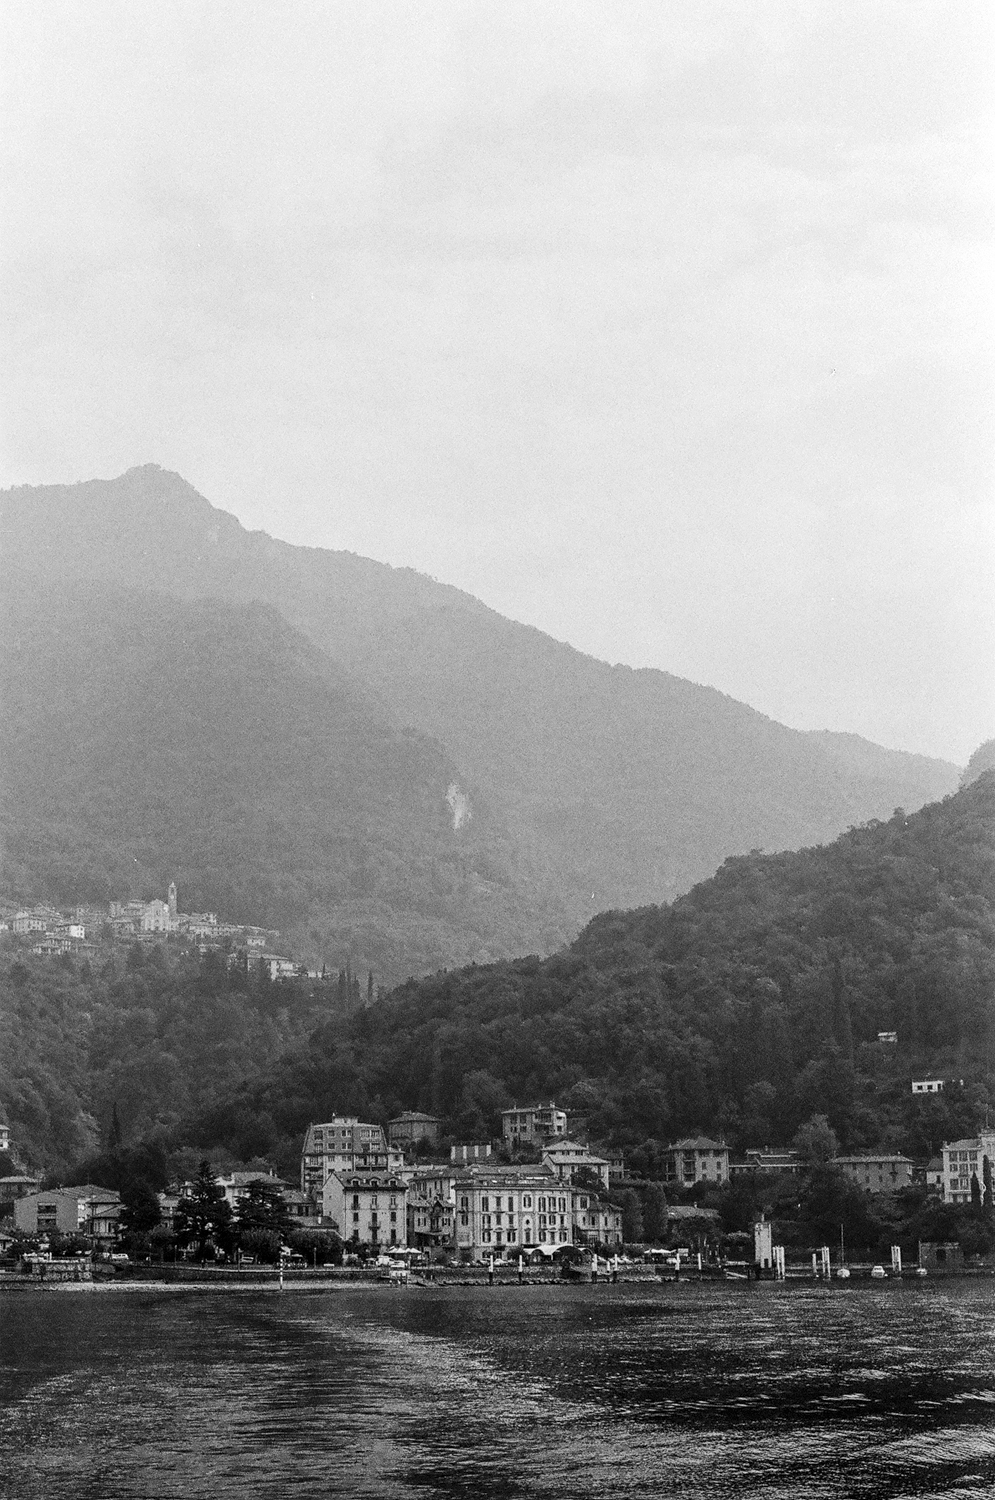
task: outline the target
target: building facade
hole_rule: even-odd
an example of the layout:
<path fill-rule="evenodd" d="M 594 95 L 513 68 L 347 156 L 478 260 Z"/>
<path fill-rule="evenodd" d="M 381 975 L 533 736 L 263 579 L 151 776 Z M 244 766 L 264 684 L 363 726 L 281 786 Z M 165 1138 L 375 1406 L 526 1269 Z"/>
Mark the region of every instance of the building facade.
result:
<path fill-rule="evenodd" d="M 375 1250 L 405 1247 L 407 1243 L 407 1201 L 408 1185 L 398 1174 L 388 1171 L 333 1171 L 324 1184 L 322 1195 L 323 1217 L 334 1221 L 346 1246 L 367 1246 Z"/>
<path fill-rule="evenodd" d="M 455 1221 L 454 1247 L 461 1256 L 472 1259 L 512 1255 L 518 1250 L 553 1249 L 581 1243 L 598 1243 L 614 1247 L 622 1245 L 622 1211 L 595 1192 L 574 1187 L 544 1166 L 520 1168 L 482 1168 L 458 1173 L 453 1182 Z"/>
<path fill-rule="evenodd" d="M 567 1134 L 567 1114 L 552 1101 L 548 1101 L 502 1111 L 502 1132 L 504 1140 L 512 1145 L 519 1142 L 540 1143 L 555 1137 L 565 1138 Z"/>
<path fill-rule="evenodd" d="M 832 1162 L 849 1179 L 868 1192 L 873 1193 L 896 1191 L 912 1184 L 914 1164 L 909 1157 L 899 1154 L 873 1154 L 837 1156 Z"/>
<path fill-rule="evenodd" d="M 92 1239 L 105 1249 L 116 1241 L 121 1196 L 115 1191 L 91 1183 L 78 1186 L 24 1194 L 13 1202 L 13 1215 L 16 1228 L 35 1235 L 78 1234 Z"/>
<path fill-rule="evenodd" d="M 378 1165 L 382 1155 L 384 1167 L 392 1165 L 387 1158 L 387 1143 L 383 1127 L 351 1116 L 344 1116 L 308 1126 L 302 1151 L 301 1172 L 301 1191 L 319 1195 L 330 1172 L 354 1167 L 359 1157 L 373 1158 L 369 1165 Z"/>
<path fill-rule="evenodd" d="M 565 1140 L 556 1142 L 543 1152 L 542 1162 L 555 1176 L 571 1184 L 575 1175 L 580 1170 L 592 1171 L 606 1190 L 610 1185 L 610 1164 L 608 1159 L 595 1154 L 586 1145 L 576 1142 Z"/>
<path fill-rule="evenodd" d="M 412 1176 L 408 1181 L 407 1214 L 409 1246 L 423 1250 L 438 1250 L 452 1248 L 455 1228 L 454 1194 L 455 1172 L 451 1170 L 428 1169 Z"/>
<path fill-rule="evenodd" d="M 727 1181 L 729 1176 L 729 1151 L 726 1143 L 702 1136 L 680 1140 L 668 1147 L 664 1154 L 664 1162 L 667 1181 L 681 1187 L 689 1187 L 698 1182 L 719 1183 Z"/>
<path fill-rule="evenodd" d="M 438 1141 L 440 1121 L 437 1117 L 410 1110 L 391 1120 L 388 1125 L 388 1140 L 391 1145 L 401 1146 L 421 1141 L 427 1141 L 434 1144 Z"/>
<path fill-rule="evenodd" d="M 984 1191 L 984 1165 L 987 1157 L 991 1171 L 995 1171 L 995 1131 L 982 1131 L 976 1138 L 966 1138 L 944 1144 L 942 1152 L 942 1187 L 944 1201 L 948 1203 L 969 1203 L 971 1199 L 971 1178 L 976 1176 L 980 1190 Z"/>

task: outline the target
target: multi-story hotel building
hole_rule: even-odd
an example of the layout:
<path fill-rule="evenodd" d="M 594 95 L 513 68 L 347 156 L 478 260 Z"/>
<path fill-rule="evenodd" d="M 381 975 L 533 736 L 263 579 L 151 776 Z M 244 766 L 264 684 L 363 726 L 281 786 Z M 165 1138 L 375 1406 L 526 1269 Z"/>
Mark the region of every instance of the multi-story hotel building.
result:
<path fill-rule="evenodd" d="M 493 1168 L 458 1173 L 453 1181 L 456 1250 L 463 1255 L 505 1255 L 521 1248 L 554 1248 L 589 1241 L 621 1246 L 622 1240 L 621 1210 L 604 1203 L 595 1192 L 575 1188 L 545 1167 Z"/>
<path fill-rule="evenodd" d="M 397 1149 L 389 1150 L 382 1125 L 359 1121 L 357 1117 L 336 1117 L 329 1121 L 308 1126 L 302 1153 L 301 1168 L 301 1191 L 319 1196 L 331 1171 L 348 1170 L 354 1167 L 366 1170 L 399 1169 L 403 1163 L 403 1153 Z"/>

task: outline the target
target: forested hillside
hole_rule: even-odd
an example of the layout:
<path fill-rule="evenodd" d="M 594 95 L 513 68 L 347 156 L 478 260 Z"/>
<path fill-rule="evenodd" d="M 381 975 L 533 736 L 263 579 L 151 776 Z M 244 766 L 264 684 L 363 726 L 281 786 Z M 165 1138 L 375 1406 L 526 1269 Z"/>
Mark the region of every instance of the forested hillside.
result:
<path fill-rule="evenodd" d="M 245 1159 L 262 1154 L 292 1173 L 307 1123 L 341 1112 L 384 1120 L 406 1107 L 430 1110 L 458 1138 L 496 1133 L 501 1106 L 552 1094 L 598 1137 L 627 1146 L 639 1166 L 652 1172 L 663 1143 L 687 1131 L 723 1133 L 736 1145 L 786 1142 L 811 1114 L 826 1113 L 845 1147 L 892 1146 L 920 1154 L 978 1126 L 995 1103 L 995 771 L 982 772 L 959 792 L 914 814 L 856 828 L 828 847 L 791 854 L 736 858 L 674 905 L 601 915 L 558 955 L 466 968 L 405 984 L 372 1004 L 337 983 L 265 983 L 219 961 L 137 949 L 96 966 L 33 957 L 11 937 L 0 953 L 0 1090 L 15 1136 L 37 1165 L 56 1170 L 105 1140 L 115 1103 L 126 1143 L 147 1139 Z M 938 1098 L 912 1099 L 909 1080 L 919 1074 L 965 1080 Z M 898 1046 L 878 1043 L 878 1031 L 898 1030 Z"/>
<path fill-rule="evenodd" d="M 247 628 L 249 658 L 257 654 L 259 630 L 277 633 L 251 605 L 267 604 L 336 666 L 336 693 L 359 689 L 373 717 L 420 735 L 395 767 L 402 784 L 415 748 L 429 739 L 462 790 L 461 817 L 477 850 L 468 870 L 419 864 L 413 838 L 409 871 L 379 869 L 380 852 L 397 851 L 366 784 L 363 752 L 340 764 L 334 819 L 369 846 L 367 881 L 407 884 L 409 903 L 390 900 L 380 912 L 352 912 L 354 855 L 344 856 L 343 890 L 311 900 L 312 858 L 288 877 L 280 795 L 267 788 L 274 827 L 263 839 L 230 847 L 210 820 L 185 878 L 210 909 L 226 908 L 233 882 L 243 897 L 265 892 L 268 906 L 239 906 L 248 921 L 273 921 L 272 897 L 306 938 L 323 924 L 356 937 L 352 957 L 402 976 L 477 958 L 550 951 L 600 909 L 671 899 L 714 871 L 727 855 L 828 841 L 850 824 L 916 807 L 955 788 L 956 767 L 880 748 L 851 735 L 795 732 L 716 691 L 660 672 L 608 665 L 497 614 L 464 593 L 413 572 L 344 553 L 295 547 L 246 530 L 180 479 L 150 464 L 110 481 L 12 490 L 0 497 L 6 564 L 57 590 L 71 581 L 166 594 L 186 602 L 213 600 L 226 682 L 210 688 L 220 712 L 242 697 L 248 733 L 273 737 L 273 713 L 294 714 L 293 691 L 273 682 L 259 701 L 260 672 L 241 678 L 237 634 Z M 11 827 L 17 851 L 10 894 L 49 893 L 50 876 L 86 855 L 59 812 L 65 848 L 50 818 L 43 844 Z M 173 737 L 158 757 L 173 760 L 178 779 L 196 778 L 181 720 L 166 724 L 167 694 L 177 689 L 166 655 L 151 643 L 142 690 L 162 700 L 155 712 Z M 185 812 L 162 795 L 163 814 L 150 822 L 141 861 L 160 875 L 174 851 L 160 833 Z M 375 735 L 370 755 L 385 805 L 403 803 L 411 789 L 388 782 Z M 49 663 L 37 674 L 22 649 L 23 705 L 50 688 Z M 72 723 L 56 724 L 64 701 L 56 695 L 40 706 L 59 746 L 71 743 Z M 128 616 L 105 627 L 117 660 L 127 662 Z M 100 807 L 115 820 L 112 783 L 92 787 Z M 328 822 L 326 809 L 305 803 L 293 816 Z M 298 637 L 291 675 L 299 686 L 302 655 Z M 386 955 L 389 927 L 396 931 L 396 954 Z M 207 615 L 196 629 L 206 650 Z M 212 712 L 212 700 L 201 698 L 196 713 Z M 239 790 L 225 786 L 223 800 L 239 800 Z M 366 945 L 372 921 L 379 950 Z M 21 740 L 7 754 L 32 753 Z M 337 843 L 328 863 L 343 858 Z"/>
<path fill-rule="evenodd" d="M 31 1169 L 63 1175 L 71 1165 L 107 1144 L 115 1116 L 126 1144 L 147 1138 L 182 1145 L 183 1121 L 230 1092 L 234 1078 L 246 1084 L 263 1077 L 281 1051 L 304 1038 L 346 1002 L 337 979 L 325 984 L 297 980 L 273 984 L 236 966 L 230 971 L 217 954 L 179 956 L 160 948 L 119 952 L 97 965 L 36 957 L 9 937 L 0 946 L 0 1097 L 19 1159 Z M 245 1157 L 272 1144 L 273 1124 L 260 1116 L 239 1133 L 233 1120 L 230 1134 Z"/>
<path fill-rule="evenodd" d="M 986 772 L 940 804 L 853 829 L 829 847 L 779 855 L 737 857 L 672 906 L 601 915 L 561 954 L 445 973 L 398 989 L 373 1008 L 319 1030 L 303 1049 L 195 1123 L 195 1135 L 205 1145 L 228 1140 L 225 1122 L 232 1109 L 266 1114 L 274 1122 L 274 1147 L 331 1109 L 377 1115 L 414 1107 L 441 1115 L 457 1134 L 479 1135 L 497 1128 L 496 1111 L 513 1102 L 548 1094 L 585 1119 L 594 1136 L 641 1149 L 644 1163 L 670 1138 L 703 1128 L 737 1144 L 784 1143 L 812 1113 L 826 1114 L 846 1147 L 889 1146 L 924 1154 L 944 1138 L 976 1127 L 995 1100 L 995 773 Z M 920 1073 L 965 1081 L 938 1098 L 912 1099 L 909 1079 Z M 898 1046 L 878 1043 L 878 1031 L 898 1030 Z"/>

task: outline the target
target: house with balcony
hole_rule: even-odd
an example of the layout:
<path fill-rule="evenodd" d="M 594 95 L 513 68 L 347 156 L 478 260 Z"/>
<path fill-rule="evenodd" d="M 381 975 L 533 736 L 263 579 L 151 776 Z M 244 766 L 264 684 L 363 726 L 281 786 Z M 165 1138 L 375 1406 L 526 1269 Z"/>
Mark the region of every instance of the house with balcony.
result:
<path fill-rule="evenodd" d="M 355 1168 L 365 1170 L 387 1168 L 395 1171 L 403 1162 L 403 1154 L 394 1148 L 390 1153 L 382 1125 L 362 1121 L 352 1116 L 341 1116 L 325 1122 L 309 1125 L 302 1148 L 301 1169 L 301 1190 L 319 1197 L 330 1172 Z"/>
<path fill-rule="evenodd" d="M 91 1239 L 101 1248 L 109 1248 L 116 1242 L 120 1209 L 120 1194 L 92 1183 L 76 1186 L 29 1193 L 16 1199 L 13 1205 L 14 1227 L 33 1235 L 82 1235 Z"/>
<path fill-rule="evenodd" d="M 729 1151 L 726 1143 L 704 1136 L 681 1139 L 668 1147 L 664 1153 L 664 1162 L 666 1181 L 678 1187 L 690 1187 L 699 1182 L 719 1185 L 729 1179 Z"/>
<path fill-rule="evenodd" d="M 593 1173 L 605 1189 L 609 1188 L 611 1169 L 609 1160 L 592 1152 L 586 1144 L 568 1140 L 557 1140 L 543 1151 L 542 1162 L 553 1174 L 570 1184 L 577 1172 L 582 1170 Z"/>
<path fill-rule="evenodd" d="M 363 1245 L 377 1251 L 407 1246 L 407 1203 L 408 1183 L 399 1175 L 389 1171 L 344 1171 L 331 1172 L 322 1189 L 322 1217 L 334 1222 L 345 1245 L 356 1247 Z"/>
<path fill-rule="evenodd" d="M 518 1106 L 502 1111 L 502 1132 L 504 1140 L 510 1145 L 521 1143 L 542 1143 L 553 1138 L 567 1138 L 567 1113 L 550 1100 L 526 1106 Z"/>
<path fill-rule="evenodd" d="M 944 1201 L 948 1203 L 969 1203 L 971 1199 L 971 1178 L 976 1177 L 980 1190 L 984 1190 L 984 1165 L 987 1157 L 991 1171 L 995 1171 L 995 1131 L 985 1130 L 975 1137 L 958 1140 L 942 1145 L 942 1188 Z"/>

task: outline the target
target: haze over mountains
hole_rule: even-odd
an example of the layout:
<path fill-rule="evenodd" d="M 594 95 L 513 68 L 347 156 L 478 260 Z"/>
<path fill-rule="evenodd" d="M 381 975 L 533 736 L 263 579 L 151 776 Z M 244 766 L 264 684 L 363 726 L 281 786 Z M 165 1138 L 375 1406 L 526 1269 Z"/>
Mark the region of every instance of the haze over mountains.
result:
<path fill-rule="evenodd" d="M 105 897 L 178 879 L 185 907 L 222 909 L 230 918 L 278 925 L 311 955 L 372 966 L 385 981 L 446 964 L 555 949 L 597 910 L 671 900 L 735 853 L 824 843 L 852 824 L 918 807 L 955 789 L 958 771 L 948 763 L 883 749 L 852 735 L 796 732 L 709 688 L 654 671 L 608 666 L 496 613 L 464 593 L 416 573 L 345 553 L 295 547 L 246 530 L 175 475 L 147 465 L 111 481 L 9 490 L 0 499 L 8 589 L 3 648 L 4 895 L 14 899 Z"/>

